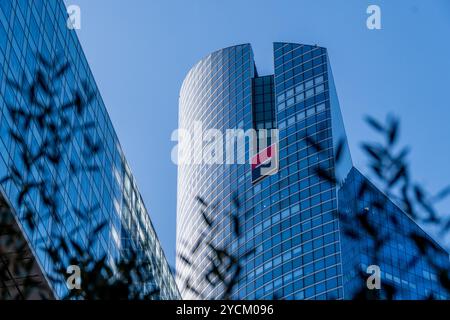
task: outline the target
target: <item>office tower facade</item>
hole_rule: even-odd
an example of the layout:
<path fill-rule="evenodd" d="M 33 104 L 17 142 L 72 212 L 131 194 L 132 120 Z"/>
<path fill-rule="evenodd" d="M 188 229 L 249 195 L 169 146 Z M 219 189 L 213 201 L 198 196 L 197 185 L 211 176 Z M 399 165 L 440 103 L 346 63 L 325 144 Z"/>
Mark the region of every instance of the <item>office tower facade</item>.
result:
<path fill-rule="evenodd" d="M 215 245 L 235 255 L 242 264 L 242 272 L 231 296 L 236 299 L 336 299 L 351 298 L 352 293 L 367 285 L 364 281 L 356 280 L 357 271 L 370 263 L 370 255 L 362 244 L 357 248 L 343 233 L 338 216 L 339 207 L 354 208 L 348 201 L 356 198 L 352 184 L 356 175 L 349 150 L 331 69 L 326 48 L 315 46 L 286 43 L 274 43 L 274 75 L 260 76 L 255 65 L 251 46 L 246 44 L 225 48 L 206 56 L 190 70 L 183 83 L 180 94 L 179 127 L 192 131 L 195 123 L 201 122 L 204 130 L 214 128 L 224 132 L 228 129 L 279 129 L 279 161 L 277 173 L 255 179 L 254 166 L 248 164 L 207 164 L 203 163 L 179 164 L 178 172 L 177 242 L 177 270 L 182 296 L 186 298 L 216 298 L 222 296 L 224 287 L 212 285 L 206 275 L 209 270 L 210 248 L 197 245 L 202 238 L 212 238 Z M 421 278 L 421 285 L 416 285 L 416 291 L 404 292 L 394 298 L 412 297 L 419 298 L 424 296 L 427 289 L 440 297 L 445 297 L 435 278 L 423 279 L 426 267 L 422 265 L 415 270 L 413 276 L 407 280 L 386 260 L 381 264 L 382 278 L 397 284 L 412 283 Z M 208 230 L 203 222 L 204 203 L 214 206 L 214 215 L 210 219 L 219 219 L 215 228 Z M 242 234 L 239 238 L 233 237 L 231 221 L 224 219 L 228 211 L 237 211 Z M 318 166 L 331 174 L 347 181 L 345 187 L 335 185 L 317 174 Z M 395 242 L 391 249 L 395 257 L 403 261 L 405 247 Z M 340 141 L 344 142 L 339 163 L 333 159 Z M 202 150 L 201 141 L 192 141 L 192 150 Z M 320 147 L 320 151 L 304 138 L 310 136 Z M 246 159 L 254 155 L 247 146 L 245 151 Z M 237 209 L 233 208 L 237 194 L 240 205 Z M 248 257 L 243 257 L 251 248 L 256 251 Z M 439 257 L 449 260 L 443 250 Z M 188 264 L 183 257 L 191 256 L 195 252 Z M 395 214 L 403 216 L 402 211 L 396 208 Z M 414 223 L 402 218 L 406 225 Z M 380 191 L 372 191 L 378 196 Z"/>
<path fill-rule="evenodd" d="M 407 215 L 392 201 L 363 175 L 357 169 L 353 167 L 343 182 L 338 192 L 338 206 L 341 217 L 341 249 L 343 270 L 344 298 L 349 299 L 358 295 L 363 287 L 361 277 L 370 265 L 377 265 L 382 272 L 382 290 L 375 292 L 374 298 L 387 298 L 390 293 L 383 286 L 394 288 L 393 298 L 409 300 L 424 299 L 449 299 L 449 293 L 441 285 L 438 280 L 440 276 L 438 270 L 449 270 L 449 257 L 445 250 L 428 235 Z M 376 239 L 381 240 L 383 244 L 377 249 L 374 239 L 364 229 L 359 222 L 358 215 L 367 216 L 370 224 L 377 232 Z M 432 246 L 426 254 L 420 251 L 415 243 L 416 238 L 427 239 L 423 243 L 429 242 Z M 366 190 L 364 196 L 359 195 L 362 188 Z M 425 256 L 429 256 L 433 259 L 431 264 Z M 377 207 L 377 203 L 384 204 L 381 209 Z"/>
<path fill-rule="evenodd" d="M 9 175 L 14 167 L 23 173 L 24 167 L 17 141 L 10 134 L 18 125 L 8 111 L 8 106 L 27 105 L 21 95 L 11 86 L 7 80 L 32 79 L 41 62 L 37 58 L 38 54 L 51 62 L 57 55 L 71 65 L 60 81 L 62 95 L 57 102 L 62 105 L 71 98 L 71 92 L 81 90 L 83 81 L 94 93 L 93 101 L 87 106 L 83 116 L 72 117 L 74 127 L 88 121 L 91 123 L 89 134 L 94 142 L 102 147 L 92 158 L 99 170 L 82 170 L 70 171 L 74 167 L 83 168 L 87 160 L 83 153 L 87 143 L 74 132 L 72 141 L 60 152 L 64 164 L 57 175 L 49 160 L 42 165 L 50 169 L 51 179 L 62 185 L 55 196 L 58 200 L 62 222 L 57 224 L 53 217 L 45 214 L 44 201 L 38 193 L 30 192 L 25 199 L 38 216 L 34 218 L 35 227 L 31 228 L 16 200 L 21 186 L 15 181 L 8 181 L 1 185 L 3 218 L 8 212 L 13 219 L 9 220 L 22 235 L 26 242 L 27 258 L 36 260 L 36 268 L 31 276 L 38 282 L 44 283 L 47 298 L 63 298 L 69 293 L 66 284 L 53 281 L 55 276 L 48 250 L 55 247 L 58 238 L 73 239 L 86 246 L 89 235 L 100 221 L 107 221 L 106 227 L 96 235 L 96 242 L 91 248 L 82 247 L 99 259 L 104 256 L 112 265 L 131 249 L 139 251 L 150 263 L 147 271 L 152 274 L 151 283 L 142 283 L 142 292 L 158 289 L 159 293 L 154 297 L 161 299 L 179 299 L 178 290 L 145 206 L 123 152 L 83 52 L 75 31 L 68 28 L 68 16 L 64 2 L 59 0 L 45 1 L 40 0 L 6 1 L 1 0 L 0 6 L 0 173 L 2 177 Z M 23 274 L 15 274 L 16 270 L 5 264 L 9 277 L 1 279 L 1 290 L 11 297 L 21 297 Z M 21 132 L 23 139 L 38 146 L 48 132 L 43 132 L 33 125 L 29 130 Z M 97 208 L 89 223 L 82 222 L 77 212 L 92 207 Z M 43 171 L 36 171 L 36 179 L 48 179 L 39 176 Z M 6 255 L 1 257 L 3 263 L 9 259 Z"/>

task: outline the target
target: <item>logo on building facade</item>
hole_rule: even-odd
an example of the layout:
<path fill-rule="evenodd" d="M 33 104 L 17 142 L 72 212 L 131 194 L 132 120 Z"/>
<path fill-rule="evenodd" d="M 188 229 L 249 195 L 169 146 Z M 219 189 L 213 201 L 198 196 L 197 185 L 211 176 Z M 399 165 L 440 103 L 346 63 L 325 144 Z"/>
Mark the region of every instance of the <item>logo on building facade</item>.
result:
<path fill-rule="evenodd" d="M 252 175 L 252 182 L 256 183 L 260 181 L 264 178 L 268 176 L 276 174 L 278 171 L 279 166 L 279 162 L 278 143 L 274 143 L 253 156 L 251 161 Z"/>

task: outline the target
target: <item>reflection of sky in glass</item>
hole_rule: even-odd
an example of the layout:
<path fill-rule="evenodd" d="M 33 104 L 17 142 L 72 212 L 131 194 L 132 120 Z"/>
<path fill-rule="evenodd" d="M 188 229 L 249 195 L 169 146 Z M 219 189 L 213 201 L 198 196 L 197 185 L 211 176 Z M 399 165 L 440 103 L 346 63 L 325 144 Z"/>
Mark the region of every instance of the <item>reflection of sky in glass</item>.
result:
<path fill-rule="evenodd" d="M 169 158 L 171 149 L 170 134 L 177 125 L 179 87 L 187 72 L 205 53 L 234 44 L 252 42 L 260 75 L 273 73 L 271 42 L 281 40 L 304 43 L 316 43 L 328 48 L 354 163 L 362 167 L 366 160 L 359 148 L 360 137 L 373 138 L 373 134 L 361 120 L 365 113 L 381 117 L 392 111 L 402 118 L 402 141 L 413 146 L 411 160 L 416 177 L 434 191 L 450 182 L 450 171 L 445 169 L 450 161 L 450 148 L 439 143 L 450 139 L 450 130 L 447 123 L 450 116 L 447 95 L 450 78 L 450 44 L 447 40 L 450 29 L 450 2 L 446 0 L 421 1 L 417 0 L 377 1 L 382 11 L 382 31 L 370 31 L 366 29 L 366 2 L 354 0 L 346 1 L 194 1 L 134 1 L 134 5 L 123 5 L 122 1 L 98 0 L 69 0 L 82 8 L 82 28 L 78 33 L 121 141 L 167 254 L 173 264 L 175 247 L 176 169 Z M 448 208 L 450 203 L 443 203 L 442 208 Z"/>
<path fill-rule="evenodd" d="M 84 155 L 87 151 L 79 130 L 68 143 L 60 145 L 62 164 L 58 172 L 46 157 L 42 166 L 48 170 L 32 170 L 34 183 L 47 182 L 50 176 L 57 181 L 58 191 L 53 193 L 58 202 L 58 213 L 62 218 L 61 224 L 57 224 L 52 216 L 47 214 L 49 207 L 37 192 L 30 191 L 25 198 L 38 217 L 35 217 L 36 228 L 32 229 L 25 221 L 23 206 L 19 207 L 17 199 L 19 192 L 27 189 L 13 180 L 3 184 L 5 193 L 18 215 L 25 233 L 43 270 L 50 277 L 56 277 L 48 249 L 58 245 L 58 238 L 73 239 L 87 251 L 87 238 L 97 224 L 104 221 L 108 222 L 105 228 L 95 234 L 96 241 L 90 248 L 95 258 L 100 259 L 104 256 L 110 261 L 118 261 L 124 250 L 141 247 L 147 242 L 145 256 L 153 261 L 152 272 L 156 285 L 161 289 L 160 297 L 165 299 L 179 296 L 174 280 L 138 189 L 100 95 L 96 94 L 92 102 L 86 109 L 83 117 L 72 115 L 73 129 L 94 121 L 94 126 L 86 134 L 103 148 L 90 159 L 100 170 L 84 170 L 90 164 Z M 50 61 L 63 51 L 65 60 L 71 65 L 62 77 L 59 106 L 72 99 L 70 94 L 81 88 L 81 82 L 86 81 L 93 92 L 97 93 L 94 79 L 75 33 L 66 28 L 66 11 L 61 1 L 10 2 L 0 1 L 0 23 L 0 89 L 0 176 L 2 180 L 13 166 L 17 166 L 19 172 L 26 172 L 17 141 L 11 138 L 10 130 L 16 131 L 16 125 L 7 110 L 7 106 L 26 108 L 30 107 L 19 93 L 6 84 L 6 79 L 20 79 L 25 72 L 29 80 L 36 71 L 36 53 Z M 32 122 L 31 129 L 20 133 L 29 145 L 43 147 L 46 133 Z M 56 296 L 61 298 L 68 294 L 64 283 L 51 280 Z M 86 214 L 89 208 L 98 207 L 88 224 L 76 215 L 77 210 Z M 81 169 L 71 173 L 69 163 Z M 142 290 L 151 290 L 154 284 L 147 284 Z"/>

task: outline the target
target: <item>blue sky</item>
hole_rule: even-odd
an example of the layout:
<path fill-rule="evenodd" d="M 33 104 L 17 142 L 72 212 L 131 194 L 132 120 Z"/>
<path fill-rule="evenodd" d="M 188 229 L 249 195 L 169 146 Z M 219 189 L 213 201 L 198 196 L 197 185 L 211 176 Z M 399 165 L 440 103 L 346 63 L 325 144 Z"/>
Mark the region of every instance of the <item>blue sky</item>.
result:
<path fill-rule="evenodd" d="M 321 45 L 328 48 L 345 124 L 354 162 L 364 173 L 366 160 L 359 148 L 360 141 L 375 138 L 362 119 L 366 113 L 383 119 L 389 112 L 399 116 L 402 122 L 402 142 L 412 146 L 411 163 L 416 179 L 432 190 L 437 190 L 450 183 L 450 104 L 448 96 L 450 89 L 450 0 L 422 1 L 418 0 L 390 1 L 343 0 L 339 1 L 311 0 L 230 0 L 226 1 L 210 0 L 66 0 L 66 4 L 77 4 L 81 7 L 82 29 L 77 32 L 120 140 L 169 261 L 173 266 L 175 255 L 176 206 L 176 166 L 171 162 L 170 153 L 174 144 L 170 139 L 172 131 L 177 128 L 179 89 L 186 74 L 197 61 L 210 52 L 233 44 L 252 43 L 259 74 L 273 73 L 272 42 L 281 41 Z M 371 3 L 381 7 L 382 30 L 367 30 L 366 25 L 366 9 Z"/>

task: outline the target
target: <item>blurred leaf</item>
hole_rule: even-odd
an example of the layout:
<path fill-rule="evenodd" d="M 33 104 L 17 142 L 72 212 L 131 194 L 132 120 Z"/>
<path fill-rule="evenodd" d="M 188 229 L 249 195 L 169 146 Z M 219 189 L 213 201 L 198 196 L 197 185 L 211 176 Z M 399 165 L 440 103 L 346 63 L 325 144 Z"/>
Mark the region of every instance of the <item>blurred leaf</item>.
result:
<path fill-rule="evenodd" d="M 203 220 L 206 224 L 208 228 L 211 228 L 213 223 L 208 217 L 206 211 L 202 209 L 201 212 L 201 213 Z"/>
<path fill-rule="evenodd" d="M 241 233 L 240 228 L 240 224 L 238 216 L 236 214 L 232 214 L 231 216 L 233 228 L 234 234 L 238 237 L 239 237 Z"/>
<path fill-rule="evenodd" d="M 438 192 L 432 199 L 432 202 L 438 202 L 450 196 L 450 186 L 447 186 L 447 187 Z"/>
<path fill-rule="evenodd" d="M 391 122 L 389 127 L 387 135 L 388 137 L 388 144 L 391 145 L 395 144 L 396 140 L 397 142 L 398 135 L 399 123 L 398 119 L 394 118 L 392 118 L 390 122 Z"/>
<path fill-rule="evenodd" d="M 72 247 L 74 248 L 78 256 L 80 257 L 84 256 L 85 252 L 85 250 L 83 250 L 81 245 L 76 241 L 75 240 L 71 240 L 70 242 Z"/>
<path fill-rule="evenodd" d="M 196 201 L 200 203 L 202 205 L 206 207 L 208 206 L 208 205 L 205 200 L 201 197 L 200 196 L 196 196 Z"/>
<path fill-rule="evenodd" d="M 186 264 L 190 266 L 192 265 L 192 262 L 188 258 L 181 254 L 179 254 L 178 257 Z"/>
<path fill-rule="evenodd" d="M 323 149 L 321 145 L 315 141 L 312 137 L 308 136 L 305 136 L 304 138 L 309 146 L 311 146 L 316 152 L 320 152 L 324 150 Z"/>
<path fill-rule="evenodd" d="M 68 70 L 70 66 L 71 65 L 67 62 L 65 63 L 57 70 L 55 74 L 55 78 L 58 79 L 62 77 Z"/>
<path fill-rule="evenodd" d="M 383 133 L 385 130 L 385 128 L 376 120 L 373 117 L 367 116 L 365 119 L 368 124 L 374 129 L 379 132 Z"/>
<path fill-rule="evenodd" d="M 315 174 L 320 178 L 329 182 L 333 184 L 336 184 L 337 182 L 335 178 L 331 173 L 329 170 L 326 170 L 320 167 L 316 167 L 315 170 Z"/>
<path fill-rule="evenodd" d="M 391 188 L 402 178 L 404 178 L 406 175 L 406 168 L 403 164 L 397 171 L 393 177 L 388 181 L 388 187 Z"/>
<path fill-rule="evenodd" d="M 340 158 L 341 159 L 345 144 L 345 139 L 340 139 L 336 148 L 335 156 L 335 160 L 338 164 L 340 162 Z"/>
<path fill-rule="evenodd" d="M 385 153 L 383 149 L 377 146 L 372 145 L 365 143 L 362 144 L 362 149 L 374 160 L 381 163 L 383 155 Z"/>
<path fill-rule="evenodd" d="M 233 193 L 232 202 L 232 203 L 234 206 L 234 207 L 239 209 L 241 207 L 241 203 L 240 201 L 237 193 Z"/>

